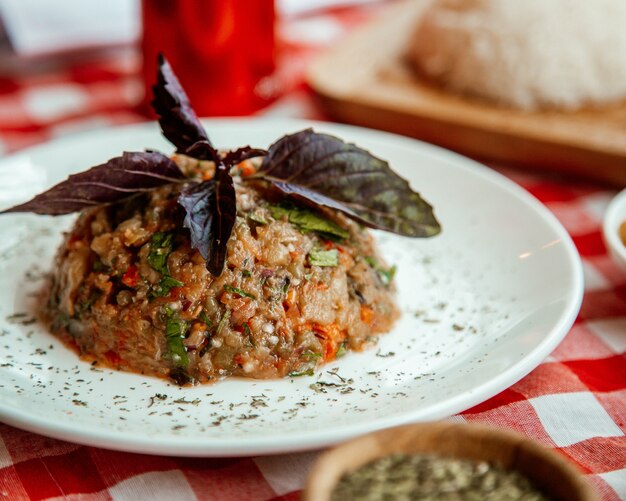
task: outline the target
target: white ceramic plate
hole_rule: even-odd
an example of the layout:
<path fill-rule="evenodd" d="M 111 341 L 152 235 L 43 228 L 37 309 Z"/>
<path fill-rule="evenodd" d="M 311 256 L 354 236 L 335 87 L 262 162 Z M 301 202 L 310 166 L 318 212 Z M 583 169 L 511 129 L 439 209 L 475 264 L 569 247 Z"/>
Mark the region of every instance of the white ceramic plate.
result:
<path fill-rule="evenodd" d="M 362 433 L 412 421 L 443 418 L 478 404 L 520 380 L 551 352 L 571 327 L 580 306 L 583 288 L 580 259 L 566 232 L 544 206 L 507 179 L 468 159 L 414 140 L 360 128 L 318 123 L 314 127 L 357 143 L 386 160 L 433 204 L 445 231 L 439 237 L 423 240 L 376 233 L 387 261 L 398 265 L 398 300 L 404 314 L 391 334 L 382 337 L 376 350 L 349 354 L 312 376 L 281 380 L 226 380 L 213 385 L 181 389 L 163 380 L 90 367 L 32 319 L 42 273 L 49 269 L 63 229 L 71 225 L 72 217 L 57 218 L 29 215 L 1 215 L 0 223 L 0 420 L 15 426 L 62 439 L 111 449 L 184 456 L 229 456 L 274 453 L 319 448 Z M 7 207 L 24 200 L 72 173 L 102 162 L 124 150 L 157 149 L 171 151 L 153 123 L 86 134 L 48 143 L 0 161 L 0 206 Z M 273 120 L 206 120 L 207 129 L 216 146 L 231 147 L 248 144 L 265 147 L 283 134 L 313 125 L 309 121 Z"/>

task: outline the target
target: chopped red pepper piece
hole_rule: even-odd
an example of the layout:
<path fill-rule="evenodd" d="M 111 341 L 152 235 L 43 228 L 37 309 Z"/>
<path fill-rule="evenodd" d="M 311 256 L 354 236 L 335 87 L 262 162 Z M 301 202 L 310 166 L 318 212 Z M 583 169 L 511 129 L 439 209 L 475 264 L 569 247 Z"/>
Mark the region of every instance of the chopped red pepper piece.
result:
<path fill-rule="evenodd" d="M 241 171 L 241 176 L 244 177 L 250 176 L 256 173 L 256 169 L 254 165 L 251 161 L 247 160 L 245 160 L 238 165 Z"/>
<path fill-rule="evenodd" d="M 129 287 L 135 287 L 139 279 L 139 271 L 135 265 L 131 265 L 124 274 L 122 278 L 122 283 Z"/>

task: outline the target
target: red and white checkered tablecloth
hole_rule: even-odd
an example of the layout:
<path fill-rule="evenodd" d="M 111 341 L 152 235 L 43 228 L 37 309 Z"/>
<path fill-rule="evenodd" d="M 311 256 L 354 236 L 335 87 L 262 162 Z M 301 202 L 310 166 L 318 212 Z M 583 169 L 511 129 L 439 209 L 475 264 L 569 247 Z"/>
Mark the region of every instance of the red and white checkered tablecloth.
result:
<path fill-rule="evenodd" d="M 513 429 L 563 453 L 581 468 L 604 500 L 626 499 L 626 277 L 608 257 L 600 232 L 602 215 L 615 192 L 595 184 L 510 170 L 498 169 L 548 205 L 570 233 L 582 257 L 586 282 L 584 301 L 576 323 L 560 346 L 538 367 L 518 383 L 489 400 L 454 418 L 459 420 L 476 421 Z M 297 500 L 306 475 L 318 452 L 242 459 L 192 459 L 123 453 L 66 443 L 0 424 L 0 495 L 8 499 L 124 499 Z M 62 71 L 10 79 L 0 77 L 0 153 L 6 153 L 65 134 L 146 119 L 135 110 L 142 97 L 142 86 L 138 76 L 138 57 L 130 56 L 80 65 Z M 303 70 L 312 56 L 331 44 L 373 12 L 374 6 L 321 12 L 279 23 L 279 35 L 282 54 L 278 73 L 286 93 L 260 115 L 325 119 L 302 80 Z"/>

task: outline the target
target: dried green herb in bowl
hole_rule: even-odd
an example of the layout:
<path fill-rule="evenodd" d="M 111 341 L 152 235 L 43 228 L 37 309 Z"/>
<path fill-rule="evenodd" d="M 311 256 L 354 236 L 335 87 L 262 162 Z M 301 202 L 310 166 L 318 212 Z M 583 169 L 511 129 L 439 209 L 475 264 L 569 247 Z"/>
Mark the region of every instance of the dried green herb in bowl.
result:
<path fill-rule="evenodd" d="M 348 499 L 357 499 L 363 501 L 374 501 L 391 499 L 395 501 L 430 500 L 498 500 L 546 501 L 548 498 L 543 494 L 524 476 L 518 472 L 507 470 L 487 462 L 443 457 L 435 455 L 403 454 L 392 454 L 371 462 L 350 473 L 345 474 L 332 492 L 331 501 L 342 501 Z"/>
<path fill-rule="evenodd" d="M 410 425 L 388 429 L 356 438 L 321 455 L 309 475 L 302 497 L 303 501 L 370 500 L 505 500 L 511 499 L 542 500 L 598 501 L 598 497 L 577 469 L 561 455 L 518 433 L 477 424 L 465 424 L 437 422 Z"/>

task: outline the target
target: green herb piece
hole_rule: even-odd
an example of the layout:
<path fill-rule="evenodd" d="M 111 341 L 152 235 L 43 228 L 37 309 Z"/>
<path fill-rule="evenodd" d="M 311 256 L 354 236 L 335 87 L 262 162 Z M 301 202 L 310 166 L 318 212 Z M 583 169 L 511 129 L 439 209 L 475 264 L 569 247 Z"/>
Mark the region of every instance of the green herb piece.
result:
<path fill-rule="evenodd" d="M 254 222 L 261 225 L 267 225 L 268 221 L 261 216 L 258 212 L 259 211 L 255 211 L 247 214 L 248 219 L 249 219 Z"/>
<path fill-rule="evenodd" d="M 312 231 L 332 239 L 345 239 L 349 237 L 349 232 L 345 230 L 335 223 L 319 215 L 312 211 L 294 206 L 290 204 L 282 204 L 269 207 L 273 218 L 278 220 L 287 217 L 288 221 L 303 233 Z"/>
<path fill-rule="evenodd" d="M 202 311 L 199 316 L 200 320 L 208 327 L 206 328 L 211 328 L 212 324 L 212 322 L 208 317 L 206 313 L 207 312 Z"/>
<path fill-rule="evenodd" d="M 216 334 L 218 334 L 222 331 L 231 315 L 231 311 L 230 310 L 226 310 L 219 322 L 216 330 Z"/>
<path fill-rule="evenodd" d="M 173 233 L 156 232 L 152 237 L 150 243 L 150 249 L 147 260 L 151 267 L 163 275 L 169 274 L 167 266 L 167 260 L 173 248 Z"/>
<path fill-rule="evenodd" d="M 92 270 L 95 272 L 100 272 L 108 270 L 108 268 L 102 261 L 98 259 L 93 264 Z"/>
<path fill-rule="evenodd" d="M 251 336 L 251 331 L 249 326 L 245 321 L 243 324 L 244 333 L 248 336 Z"/>
<path fill-rule="evenodd" d="M 185 367 L 188 365 L 189 361 L 186 348 L 183 341 L 188 328 L 188 323 L 185 321 L 180 319 L 174 312 L 168 313 L 168 317 L 166 323 L 166 338 L 168 350 L 168 355 L 177 367 Z"/>
<path fill-rule="evenodd" d="M 300 372 L 295 371 L 288 373 L 288 376 L 291 377 L 312 376 L 314 375 L 314 370 L 315 369 L 311 368 L 307 370 Z"/>
<path fill-rule="evenodd" d="M 252 276 L 252 272 L 249 270 L 244 270 L 246 269 L 242 270 L 242 276 L 245 277 L 250 277 Z"/>
<path fill-rule="evenodd" d="M 317 359 L 322 358 L 322 354 L 321 353 L 317 353 L 309 350 L 309 351 L 304 352 L 302 355 L 302 357 L 308 360 L 313 360 Z"/>
<path fill-rule="evenodd" d="M 147 259 L 152 268 L 162 274 L 162 278 L 157 285 L 153 286 L 149 294 L 149 298 L 153 299 L 157 297 L 166 297 L 174 287 L 181 287 L 185 285 L 184 283 L 171 277 L 168 269 L 167 260 L 173 249 L 173 243 L 174 233 L 156 232 L 152 237 L 150 243 L 150 250 Z"/>
<path fill-rule="evenodd" d="M 170 294 L 171 289 L 177 287 L 181 287 L 185 285 L 184 283 L 179 281 L 168 275 L 167 275 L 162 277 L 162 278 L 157 285 L 153 286 L 149 294 L 149 298 L 152 299 L 158 297 L 165 297 Z"/>
<path fill-rule="evenodd" d="M 169 338 L 179 338 L 183 339 L 185 335 L 188 328 L 188 323 L 185 321 L 180 319 L 175 314 L 167 319 L 166 326 L 166 336 Z"/>
<path fill-rule="evenodd" d="M 225 291 L 244 297 L 250 298 L 256 300 L 256 296 L 242 289 L 226 284 L 223 287 Z"/>
<path fill-rule="evenodd" d="M 387 286 L 389 286 L 393 280 L 397 271 L 397 267 L 396 265 L 392 265 L 389 269 L 385 270 L 386 269 L 381 269 L 377 270 L 381 279 L 382 282 Z"/>
<path fill-rule="evenodd" d="M 343 356 L 347 353 L 347 347 L 346 349 L 347 343 L 346 341 L 343 341 L 339 347 L 336 354 L 336 357 L 339 358 Z"/>
<path fill-rule="evenodd" d="M 390 285 L 394 278 L 398 268 L 394 265 L 387 269 L 380 266 L 374 258 L 370 256 L 366 256 L 364 259 L 377 273 L 382 283 L 387 287 Z"/>
<path fill-rule="evenodd" d="M 333 249 L 325 251 L 321 250 L 312 249 L 308 255 L 309 264 L 316 266 L 329 267 L 334 267 L 338 266 L 339 262 L 338 257 L 338 253 L 337 249 Z"/>
<path fill-rule="evenodd" d="M 251 330 L 247 322 L 245 322 L 242 324 L 244 331 L 244 333 L 247 337 L 252 347 L 255 347 L 255 343 L 253 338 L 252 335 Z"/>
<path fill-rule="evenodd" d="M 381 353 L 383 352 L 379 349 L 376 353 L 375 356 L 382 358 L 386 358 L 395 356 L 395 352 L 391 351 L 390 351 L 386 353 Z"/>
<path fill-rule="evenodd" d="M 81 315 L 86 312 L 89 311 L 95 302 L 101 295 L 101 293 L 95 290 L 88 299 L 77 304 L 76 311 L 77 315 Z"/>

